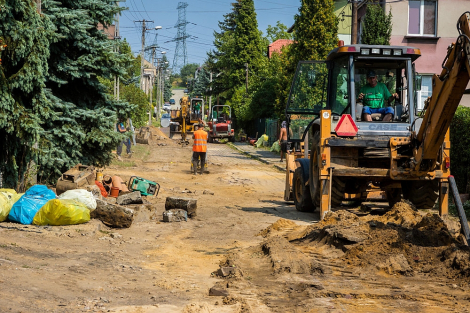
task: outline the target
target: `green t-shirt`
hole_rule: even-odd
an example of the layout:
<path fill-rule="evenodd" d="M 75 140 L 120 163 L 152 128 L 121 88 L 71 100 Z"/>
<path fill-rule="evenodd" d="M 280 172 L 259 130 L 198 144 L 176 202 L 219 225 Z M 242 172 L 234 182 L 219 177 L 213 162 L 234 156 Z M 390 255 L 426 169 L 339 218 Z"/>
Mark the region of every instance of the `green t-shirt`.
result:
<path fill-rule="evenodd" d="M 380 108 L 384 107 L 384 101 L 390 99 L 391 95 L 385 84 L 378 82 L 376 86 L 372 87 L 368 84 L 364 86 L 360 89 L 360 93 L 364 93 L 363 101 L 364 105 L 373 108 Z"/>

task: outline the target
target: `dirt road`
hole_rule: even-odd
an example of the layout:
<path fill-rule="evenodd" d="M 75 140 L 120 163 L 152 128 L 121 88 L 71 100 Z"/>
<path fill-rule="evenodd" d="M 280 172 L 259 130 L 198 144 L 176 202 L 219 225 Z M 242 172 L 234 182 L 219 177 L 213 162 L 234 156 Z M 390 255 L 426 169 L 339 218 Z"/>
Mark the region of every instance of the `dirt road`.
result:
<path fill-rule="evenodd" d="M 283 201 L 284 174 L 273 167 L 249 158 L 224 144 L 209 144 L 209 175 L 194 176 L 189 173 L 191 146 L 182 147 L 172 140 L 160 139 L 147 146 L 138 146 L 134 155 L 105 169 L 105 174 L 116 174 L 125 179 L 134 175 L 157 181 L 163 186 L 158 197 L 147 197 L 157 210 L 157 219 L 137 221 L 128 229 L 110 229 L 96 219 L 81 225 L 61 227 L 40 227 L 6 223 L 0 223 L 0 312 L 180 312 L 189 313 L 224 312 L 418 312 L 466 312 L 469 298 L 468 276 L 463 272 L 466 264 L 461 257 L 461 271 L 448 270 L 445 275 L 417 267 L 421 260 L 408 264 L 399 257 L 396 265 L 376 267 L 369 264 L 384 262 L 380 254 L 370 254 L 368 241 L 375 233 L 370 228 L 393 232 L 388 228 L 401 223 L 394 219 L 393 225 L 387 222 L 365 221 L 349 216 L 344 219 L 352 229 L 351 235 L 338 230 L 331 235 L 341 219 L 334 216 L 327 224 L 317 223 L 319 214 L 301 213 Z M 197 217 L 181 223 L 162 223 L 161 218 L 167 196 L 191 197 L 198 200 Z M 390 236 L 386 241 L 375 244 L 383 249 L 399 244 Z M 454 251 L 462 248 L 450 238 L 445 242 L 454 244 Z M 351 248 L 354 240 L 361 240 L 362 251 L 355 245 Z M 421 258 L 430 256 L 423 244 Z M 436 269 L 439 258 L 429 265 Z M 214 294 L 219 292 L 220 296 L 209 296 L 210 288 Z M 414 251 L 413 245 L 401 249 Z"/>

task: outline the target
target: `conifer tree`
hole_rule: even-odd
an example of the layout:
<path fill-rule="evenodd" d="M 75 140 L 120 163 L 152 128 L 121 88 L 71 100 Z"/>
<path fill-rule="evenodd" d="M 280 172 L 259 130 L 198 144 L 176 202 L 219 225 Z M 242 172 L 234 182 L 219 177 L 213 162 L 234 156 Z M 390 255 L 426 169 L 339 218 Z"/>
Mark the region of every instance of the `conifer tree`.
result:
<path fill-rule="evenodd" d="M 51 113 L 43 120 L 44 133 L 39 142 L 40 155 L 38 160 L 40 181 L 54 181 L 59 174 L 78 163 L 101 166 L 109 164 L 112 158 L 111 152 L 122 138 L 114 129 L 118 117 L 128 117 L 133 107 L 125 102 L 113 100 L 106 92 L 105 86 L 99 81 L 98 77 L 111 79 L 113 75 L 125 75 L 125 63 L 129 61 L 126 55 L 113 52 L 113 42 L 101 31 L 97 29 L 98 23 L 105 25 L 112 24 L 114 15 L 121 10 L 112 0 L 63 0 L 59 1 L 47 0 L 43 2 L 44 14 L 54 22 L 56 30 L 53 42 L 50 46 L 49 69 L 46 83 L 48 104 Z"/>
<path fill-rule="evenodd" d="M 48 16 L 41 16 L 37 11 L 36 3 L 32 1 L 10 0 L 0 0 L 0 38 L 3 48 L 0 52 L 1 63 L 0 68 L 0 171 L 3 175 L 3 187 L 23 189 L 20 185 L 28 171 L 33 163 L 37 148 L 36 144 L 44 134 L 42 124 L 44 119 L 53 118 L 54 114 L 46 102 L 46 95 L 43 89 L 48 69 L 49 48 L 54 30 L 54 26 Z"/>
<path fill-rule="evenodd" d="M 209 85 L 209 75 L 205 69 L 203 68 L 202 67 L 199 71 L 192 90 L 191 95 L 194 96 L 198 96 L 200 97 L 207 94 L 206 90 L 208 89 Z"/>
<path fill-rule="evenodd" d="M 256 76 L 263 63 L 262 54 L 263 48 L 261 44 L 261 32 L 257 29 L 258 25 L 255 12 L 253 0 L 238 0 L 232 4 L 232 11 L 224 16 L 224 21 L 219 23 L 220 32 L 214 32 L 215 39 L 214 43 L 216 50 L 209 54 L 208 66 L 213 73 L 221 74 L 215 77 L 212 88 L 214 93 L 222 93 L 221 99 L 226 100 L 226 104 L 230 104 L 236 119 L 238 116 L 240 121 L 253 118 L 249 114 L 250 99 L 245 86 L 246 74 L 246 63 L 248 66 L 250 79 L 248 84 L 251 85 L 252 77 Z"/>
<path fill-rule="evenodd" d="M 363 21 L 363 29 L 361 37 L 361 43 L 365 44 L 374 45 L 390 45 L 391 34 L 392 30 L 392 15 L 390 10 L 387 15 L 379 4 L 368 4 L 366 11 L 366 15 Z"/>
<path fill-rule="evenodd" d="M 294 43 L 290 51 L 293 58 L 295 67 L 298 61 L 305 60 L 324 60 L 329 52 L 337 46 L 338 38 L 338 19 L 334 13 L 334 0 L 301 0 L 301 6 L 299 9 L 299 14 L 295 15 L 294 32 Z"/>

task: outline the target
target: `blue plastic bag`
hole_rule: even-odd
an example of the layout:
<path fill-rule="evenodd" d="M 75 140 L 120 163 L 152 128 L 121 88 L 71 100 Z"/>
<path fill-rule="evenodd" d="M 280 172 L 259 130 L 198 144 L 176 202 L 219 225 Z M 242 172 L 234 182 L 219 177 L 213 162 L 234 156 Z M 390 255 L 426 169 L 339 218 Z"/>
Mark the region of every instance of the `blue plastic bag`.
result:
<path fill-rule="evenodd" d="M 48 189 L 46 185 L 35 185 L 26 191 L 26 192 L 13 206 L 9 214 L 8 219 L 11 221 L 19 222 L 19 223 L 27 225 L 32 224 L 33 219 L 37 212 L 50 200 L 56 198 L 56 194 L 52 190 Z"/>

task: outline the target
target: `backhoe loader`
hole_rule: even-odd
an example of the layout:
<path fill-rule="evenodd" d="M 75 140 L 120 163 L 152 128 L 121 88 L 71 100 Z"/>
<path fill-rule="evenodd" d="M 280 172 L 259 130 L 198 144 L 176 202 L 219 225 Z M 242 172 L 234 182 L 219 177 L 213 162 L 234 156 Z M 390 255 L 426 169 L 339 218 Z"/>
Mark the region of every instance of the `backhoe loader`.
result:
<path fill-rule="evenodd" d="M 180 99 L 180 110 L 171 110 L 170 113 L 171 117 L 170 121 L 174 123 L 174 125 L 170 125 L 170 138 L 172 138 L 175 133 L 181 133 L 181 139 L 180 143 L 188 145 L 187 134 L 195 131 L 195 125 L 196 127 L 201 119 L 202 121 L 201 109 L 203 106 L 203 98 L 191 98 L 186 96 Z M 195 109 L 199 105 L 199 111 Z"/>
<path fill-rule="evenodd" d="M 450 46 L 440 74 L 432 76 L 433 92 L 420 113 L 417 109 L 417 96 L 421 83 L 420 76 L 416 73 L 414 63 L 421 56 L 420 49 L 406 46 L 364 45 L 342 45 L 332 50 L 325 61 L 300 61 L 292 84 L 286 108 L 288 139 L 292 146 L 287 159 L 285 200 L 293 199 L 298 211 L 312 211 L 319 207 L 321 219 L 332 208 L 338 207 L 345 201 L 363 201 L 368 192 L 374 191 L 385 196 L 391 206 L 403 198 L 409 200 L 419 209 L 431 209 L 438 202 L 440 216 L 448 213 L 448 178 L 450 174 L 450 151 L 449 126 L 469 81 L 470 65 L 470 12 L 465 12 L 459 19 L 457 26 L 459 35 L 455 43 Z M 361 88 L 366 83 L 369 71 L 375 71 L 378 80 L 388 88 L 392 94 L 396 92 L 399 97 L 388 104 L 394 111 L 392 120 L 385 122 L 382 114 L 371 114 L 372 121 L 363 120 L 363 104 L 358 101 Z M 304 143 L 305 153 L 300 149 Z"/>

